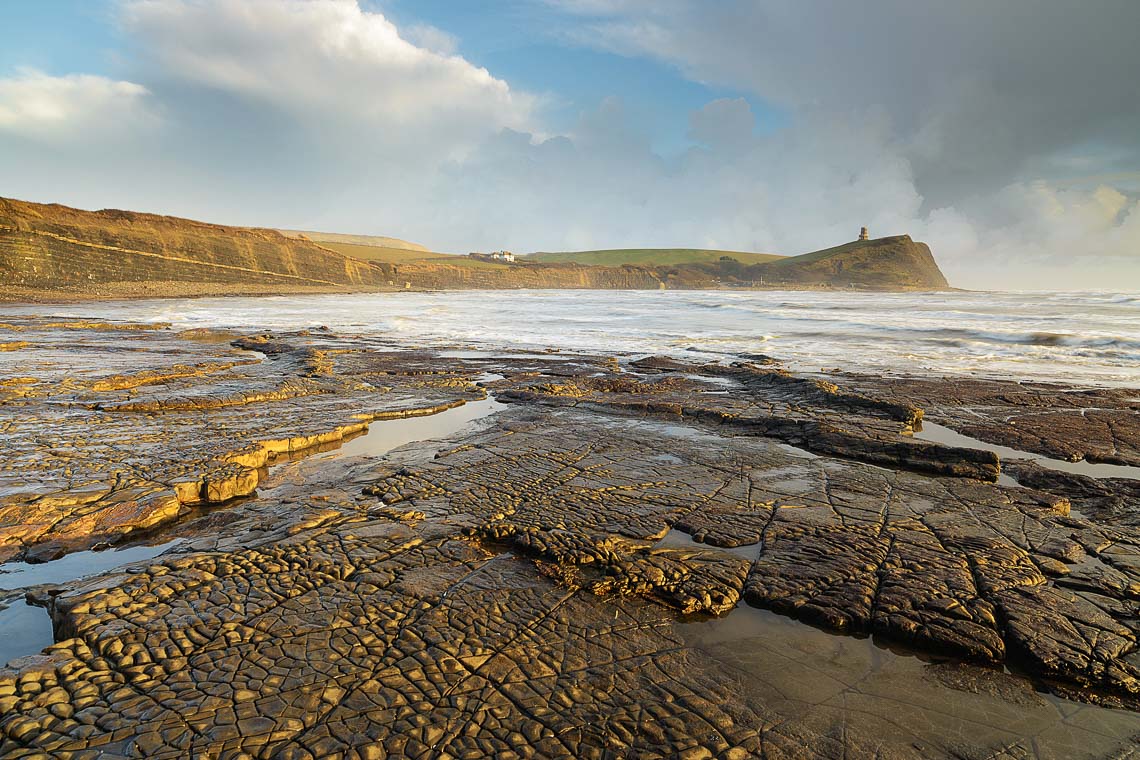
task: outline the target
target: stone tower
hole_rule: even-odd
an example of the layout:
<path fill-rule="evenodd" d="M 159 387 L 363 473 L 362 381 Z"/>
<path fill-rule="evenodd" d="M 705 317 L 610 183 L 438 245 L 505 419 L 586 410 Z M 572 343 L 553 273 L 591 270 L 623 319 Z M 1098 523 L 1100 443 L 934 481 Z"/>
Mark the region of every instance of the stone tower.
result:
<path fill-rule="evenodd" d="M 859 235 L 858 240 L 863 241 L 869 240 L 869 235 L 868 228 L 865 226 L 861 228 Z"/>

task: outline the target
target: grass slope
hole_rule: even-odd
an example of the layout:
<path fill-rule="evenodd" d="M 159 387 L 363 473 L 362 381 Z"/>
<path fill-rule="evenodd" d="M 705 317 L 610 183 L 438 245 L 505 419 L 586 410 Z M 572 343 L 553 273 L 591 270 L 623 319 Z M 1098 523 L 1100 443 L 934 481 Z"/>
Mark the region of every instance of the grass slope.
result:
<path fill-rule="evenodd" d="M 429 249 L 419 244 L 390 237 L 292 230 L 276 230 L 284 235 L 293 238 L 303 237 L 322 244 L 328 243 L 347 244 L 358 246 L 366 246 L 390 249 L 400 249 L 425 253 L 429 252 Z"/>
<path fill-rule="evenodd" d="M 949 284 L 926 244 L 913 241 L 907 234 L 864 241 L 854 241 L 830 248 L 753 266 L 753 280 L 758 276 L 774 283 L 792 283 L 802 285 L 827 285 L 835 287 L 853 287 L 877 290 L 939 290 L 948 288 Z"/>
<path fill-rule="evenodd" d="M 368 261 L 397 264 L 439 257 L 439 254 L 420 250 L 412 250 L 394 247 L 385 247 L 373 245 L 361 245 L 348 243 L 327 241 L 319 241 L 319 245 L 347 256 Z"/>
<path fill-rule="evenodd" d="M 824 249 L 795 256 L 784 257 L 771 261 L 771 266 L 777 267 L 782 266 L 812 263 L 874 245 L 881 241 L 854 241 L 830 248 Z"/>
<path fill-rule="evenodd" d="M 743 264 L 747 265 L 777 260 L 783 257 L 771 254 L 703 249 L 672 248 L 674 249 L 616 249 L 570 252 L 539 252 L 526 255 L 526 259 L 543 263 L 575 263 L 587 265 L 616 266 L 627 264 L 650 266 L 666 266 L 697 263 L 710 263 L 718 261 L 722 256 L 728 256 Z"/>

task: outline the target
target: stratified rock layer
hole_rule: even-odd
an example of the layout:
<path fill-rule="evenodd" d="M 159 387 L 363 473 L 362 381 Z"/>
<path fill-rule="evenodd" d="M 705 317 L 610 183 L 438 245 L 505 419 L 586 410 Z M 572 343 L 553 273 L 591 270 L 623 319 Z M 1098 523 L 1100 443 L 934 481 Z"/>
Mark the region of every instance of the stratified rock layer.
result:
<path fill-rule="evenodd" d="M 438 255 L 397 263 L 367 261 L 346 256 L 305 237 L 286 236 L 275 230 L 223 226 L 178 218 L 116 210 L 91 211 L 0 198 L 0 280 L 20 298 L 67 295 L 124 297 L 254 292 L 305 292 L 354 290 L 555 288 L 628 289 L 745 287 L 850 288 L 881 290 L 940 290 L 949 287 L 926 245 L 903 236 L 851 243 L 837 248 L 746 267 L 734 261 L 672 266 L 589 266 L 522 259 L 509 264 Z"/>
<path fill-rule="evenodd" d="M 171 217 L 114 210 L 88 212 L 57 205 L 45 205 L 0 198 L 0 280 L 10 286 L 52 289 L 125 281 L 187 281 L 271 285 L 286 289 L 300 287 L 376 287 L 390 284 L 392 267 L 353 259 L 303 239 L 289 238 L 275 231 L 222 226 Z"/>
<path fill-rule="evenodd" d="M 950 286 L 926 244 L 913 241 L 907 234 L 871 240 L 862 240 L 807 254 L 758 264 L 747 270 L 753 277 L 762 276 L 769 282 L 792 287 L 807 284 L 826 284 L 838 287 L 852 287 L 882 290 L 944 290 Z"/>

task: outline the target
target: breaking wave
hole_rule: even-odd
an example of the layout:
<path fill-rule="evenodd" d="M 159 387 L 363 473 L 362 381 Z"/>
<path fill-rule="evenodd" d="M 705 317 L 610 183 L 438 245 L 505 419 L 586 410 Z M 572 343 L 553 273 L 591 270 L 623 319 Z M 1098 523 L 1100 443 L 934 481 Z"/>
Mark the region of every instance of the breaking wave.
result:
<path fill-rule="evenodd" d="M 166 300 L 68 307 L 92 317 L 173 322 L 178 327 L 228 327 L 240 329 L 300 329 L 322 324 L 349 334 L 370 333 L 424 346 L 530 350 L 547 348 L 640 355 L 658 353 L 715 361 L 731 361 L 761 353 L 779 358 L 795 369 L 817 371 L 827 366 L 874 373 L 929 373 L 1140 387 L 1140 295 L 1129 293 L 966 293 L 880 294 L 768 291 L 468 291 L 450 292 Z M 30 313 L 43 313 L 43 306 L 27 307 Z M 2 307 L 0 311 L 19 313 L 19 307 Z"/>

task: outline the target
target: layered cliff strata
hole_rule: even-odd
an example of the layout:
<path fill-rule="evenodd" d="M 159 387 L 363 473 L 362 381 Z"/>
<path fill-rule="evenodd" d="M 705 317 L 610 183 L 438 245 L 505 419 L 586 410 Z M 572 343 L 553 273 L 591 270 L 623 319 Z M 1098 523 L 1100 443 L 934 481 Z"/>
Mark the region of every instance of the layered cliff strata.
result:
<path fill-rule="evenodd" d="M 815 288 L 852 288 L 876 290 L 934 290 L 949 287 L 927 247 L 904 236 L 856 242 L 828 250 L 746 266 L 733 260 L 701 264 L 592 266 L 569 263 L 542 263 L 524 259 L 508 264 L 429 254 L 423 259 L 386 263 L 352 258 L 304 237 L 288 237 L 274 230 L 222 226 L 164 216 L 112 210 L 88 212 L 57 205 L 44 205 L 0 198 L 0 284 L 6 286 L 0 297 L 6 300 L 56 294 L 114 297 L 177 296 L 236 293 L 530 288 L 645 289 L 746 287 Z"/>
<path fill-rule="evenodd" d="M 44 205 L 0 198 L 0 279 L 9 286 L 46 289 L 62 289 L 112 282 L 210 282 L 273 286 L 288 289 L 298 287 L 319 288 L 373 287 L 389 284 L 392 268 L 347 257 L 303 239 L 288 238 L 276 231 L 222 226 L 169 217 L 123 211 L 84 211 L 56 205 Z"/>

